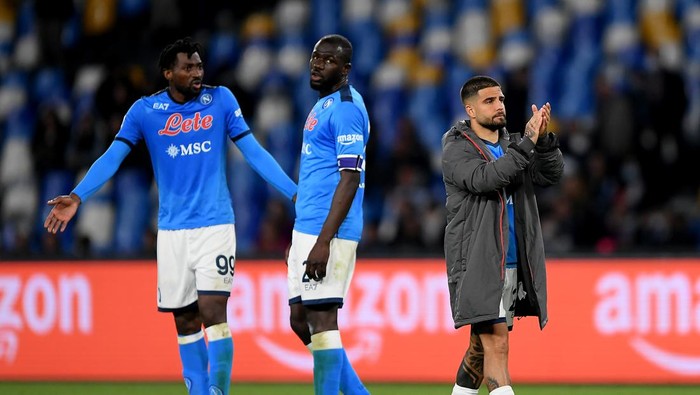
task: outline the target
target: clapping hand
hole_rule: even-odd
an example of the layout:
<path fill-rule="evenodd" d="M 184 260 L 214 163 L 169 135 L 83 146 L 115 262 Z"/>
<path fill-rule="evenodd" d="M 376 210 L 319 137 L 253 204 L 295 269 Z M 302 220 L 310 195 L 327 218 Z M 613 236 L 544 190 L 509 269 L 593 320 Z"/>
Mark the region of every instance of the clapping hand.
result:
<path fill-rule="evenodd" d="M 533 104 L 531 107 L 533 114 L 525 127 L 524 136 L 531 139 L 535 144 L 539 137 L 546 134 L 546 130 L 551 118 L 551 104 L 548 102 L 539 109 Z"/>
<path fill-rule="evenodd" d="M 540 137 L 546 134 L 548 125 L 551 119 L 551 106 L 549 102 L 548 102 L 540 108 L 541 113 L 542 121 L 540 125 L 539 131 L 538 133 Z M 533 114 L 536 108 L 533 104 Z"/>

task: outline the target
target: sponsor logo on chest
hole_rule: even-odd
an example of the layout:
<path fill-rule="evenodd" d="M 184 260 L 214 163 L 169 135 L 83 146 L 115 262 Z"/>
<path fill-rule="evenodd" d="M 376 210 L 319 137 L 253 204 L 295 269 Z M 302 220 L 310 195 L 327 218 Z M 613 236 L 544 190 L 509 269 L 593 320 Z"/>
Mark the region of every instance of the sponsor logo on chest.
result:
<path fill-rule="evenodd" d="M 210 152 L 212 149 L 212 145 L 211 141 L 207 140 L 202 142 L 197 142 L 186 144 L 180 144 L 179 146 L 172 144 L 168 147 L 167 147 L 165 152 L 172 158 L 176 158 L 178 156 L 188 156 L 197 155 Z"/>
<path fill-rule="evenodd" d="M 158 131 L 159 135 L 175 136 L 182 132 L 183 133 L 188 133 L 192 131 L 206 130 L 211 128 L 213 124 L 213 115 L 208 115 L 202 116 L 200 112 L 196 112 L 191 118 L 186 118 L 180 113 L 174 113 L 168 117 L 164 127 Z"/>
<path fill-rule="evenodd" d="M 318 123 L 318 119 L 316 118 L 316 114 L 317 113 L 313 112 L 308 115 L 308 116 L 304 126 L 304 130 L 309 131 L 313 131 L 313 130 Z"/>

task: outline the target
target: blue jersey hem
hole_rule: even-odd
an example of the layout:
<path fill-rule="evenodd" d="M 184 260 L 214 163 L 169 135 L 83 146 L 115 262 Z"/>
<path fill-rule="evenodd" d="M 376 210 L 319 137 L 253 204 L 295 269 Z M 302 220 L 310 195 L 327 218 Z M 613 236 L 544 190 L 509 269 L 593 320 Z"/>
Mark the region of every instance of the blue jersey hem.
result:
<path fill-rule="evenodd" d="M 359 243 L 361 238 L 358 236 L 359 237 L 350 236 L 343 232 L 340 232 L 333 237 L 335 238 L 353 241 Z M 310 231 L 302 227 L 296 226 L 295 225 L 294 230 L 300 233 L 307 234 L 305 235 L 318 236 L 320 232 L 321 231 Z"/>
<path fill-rule="evenodd" d="M 159 223 L 158 230 L 174 231 L 179 230 L 186 230 L 202 228 L 220 225 L 229 225 L 227 224 L 235 225 L 235 221 L 228 221 L 220 222 L 216 221 L 211 223 L 201 224 L 187 224 L 175 226 L 161 226 Z"/>

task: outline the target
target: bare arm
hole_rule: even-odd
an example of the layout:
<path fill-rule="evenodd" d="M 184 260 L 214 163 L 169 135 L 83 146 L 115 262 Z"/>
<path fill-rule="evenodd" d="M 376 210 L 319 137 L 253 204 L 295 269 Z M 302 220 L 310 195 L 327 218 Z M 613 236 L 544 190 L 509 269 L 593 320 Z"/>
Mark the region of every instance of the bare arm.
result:
<path fill-rule="evenodd" d="M 306 262 L 306 273 L 308 277 L 314 280 L 319 281 L 325 277 L 326 273 L 326 267 L 330 253 L 330 243 L 348 214 L 360 182 L 360 171 L 340 171 L 341 179 L 334 193 L 330 209 L 316 242 L 310 252 Z"/>
<path fill-rule="evenodd" d="M 47 202 L 48 205 L 53 206 L 44 223 L 44 227 L 51 233 L 63 232 L 66 228 L 68 223 L 75 215 L 79 206 L 84 199 L 88 199 L 91 195 L 102 187 L 115 173 L 126 156 L 131 150 L 130 146 L 122 140 L 115 140 L 103 155 L 95 161 L 83 179 L 69 195 L 63 195 L 55 197 Z"/>

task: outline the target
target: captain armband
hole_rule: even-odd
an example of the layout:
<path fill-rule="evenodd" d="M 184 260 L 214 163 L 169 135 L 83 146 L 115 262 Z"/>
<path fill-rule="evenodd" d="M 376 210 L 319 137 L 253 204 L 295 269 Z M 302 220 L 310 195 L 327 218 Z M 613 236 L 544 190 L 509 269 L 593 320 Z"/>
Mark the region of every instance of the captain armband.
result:
<path fill-rule="evenodd" d="M 361 155 L 340 155 L 337 158 L 338 168 L 342 171 L 343 170 L 362 171 L 364 170 L 364 161 Z"/>

